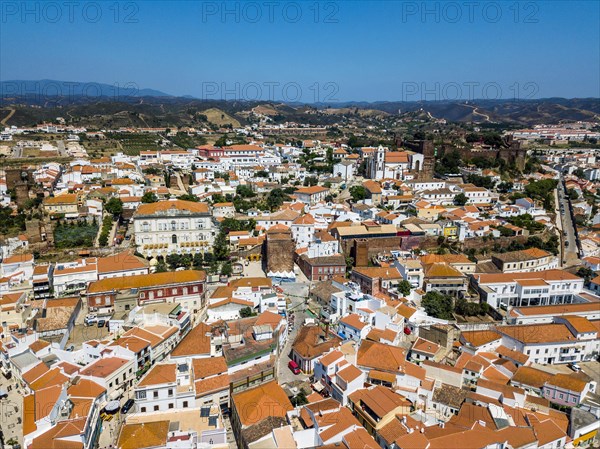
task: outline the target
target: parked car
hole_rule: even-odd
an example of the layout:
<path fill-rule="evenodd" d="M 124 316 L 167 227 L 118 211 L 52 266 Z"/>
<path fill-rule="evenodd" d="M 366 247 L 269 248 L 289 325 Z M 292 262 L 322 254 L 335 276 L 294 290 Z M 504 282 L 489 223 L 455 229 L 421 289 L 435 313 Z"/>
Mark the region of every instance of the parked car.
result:
<path fill-rule="evenodd" d="M 290 369 L 295 375 L 300 374 L 300 369 L 298 365 L 295 361 L 291 361 L 287 364 Z"/>
<path fill-rule="evenodd" d="M 124 404 L 121 409 L 121 413 L 124 414 L 128 413 L 128 411 L 132 408 L 135 403 L 136 402 L 132 399 L 128 399 Z"/>
<path fill-rule="evenodd" d="M 96 315 L 90 314 L 88 316 L 87 314 L 84 320 L 84 323 L 86 326 L 90 326 L 97 322 L 98 321 L 98 317 Z"/>
<path fill-rule="evenodd" d="M 582 369 L 581 368 L 577 363 L 571 363 L 568 365 L 573 371 L 578 372 Z"/>
<path fill-rule="evenodd" d="M 97 327 L 100 328 L 104 327 L 106 324 L 106 320 L 102 319 L 99 319 L 97 323 Z"/>

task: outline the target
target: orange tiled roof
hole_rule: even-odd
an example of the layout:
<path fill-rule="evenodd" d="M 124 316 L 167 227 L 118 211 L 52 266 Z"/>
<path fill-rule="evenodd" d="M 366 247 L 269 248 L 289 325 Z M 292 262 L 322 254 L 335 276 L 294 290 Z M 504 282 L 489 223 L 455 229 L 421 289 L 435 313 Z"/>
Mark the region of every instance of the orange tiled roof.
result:
<path fill-rule="evenodd" d="M 293 410 L 293 407 L 284 391 L 275 380 L 271 382 L 243 391 L 232 396 L 232 402 L 235 407 L 242 426 L 250 426 L 258 423 L 267 417 L 278 417 L 285 418 L 287 412 Z"/>
<path fill-rule="evenodd" d="M 196 213 L 205 214 L 209 213 L 209 209 L 208 204 L 200 202 L 196 202 L 180 200 L 169 200 L 165 201 L 161 201 L 153 203 L 149 203 L 140 205 L 135 214 L 139 216 L 150 215 L 154 215 L 156 212 L 173 210 L 188 211 L 192 213 Z"/>
<path fill-rule="evenodd" d="M 88 287 L 88 293 L 94 293 L 135 288 L 140 288 L 164 285 L 170 285 L 191 282 L 203 282 L 206 278 L 206 272 L 198 270 L 186 270 L 182 271 L 168 272 L 141 275 L 120 277 L 104 279 L 90 283 Z"/>
<path fill-rule="evenodd" d="M 118 440 L 117 447 L 121 449 L 138 449 L 156 447 L 166 447 L 170 423 L 167 419 L 166 421 L 158 421 L 135 424 L 126 424 L 121 429 Z"/>

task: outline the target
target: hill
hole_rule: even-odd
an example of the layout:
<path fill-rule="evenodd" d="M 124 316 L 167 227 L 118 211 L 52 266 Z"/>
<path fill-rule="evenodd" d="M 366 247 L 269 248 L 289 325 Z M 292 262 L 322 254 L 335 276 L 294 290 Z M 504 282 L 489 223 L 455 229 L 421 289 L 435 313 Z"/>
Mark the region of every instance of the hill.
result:
<path fill-rule="evenodd" d="M 395 101 L 322 103 L 312 104 L 292 104 L 257 101 L 204 100 L 187 97 L 177 97 L 152 89 L 138 89 L 134 86 L 119 87 L 98 83 L 72 83 L 52 80 L 26 81 L 17 80 L 0 82 L 0 119 L 6 125 L 26 126 L 63 117 L 72 124 L 95 129 L 126 127 L 156 127 L 201 126 L 207 122 L 217 126 L 230 125 L 234 127 L 255 122 L 266 117 L 273 123 L 293 122 L 324 126 L 352 123 L 357 126 L 372 125 L 374 120 L 385 120 L 396 117 L 407 120 L 426 120 L 444 119 L 450 122 L 503 123 L 524 126 L 565 121 L 600 121 L 600 101 L 596 98 L 577 98 L 573 99 L 553 98 L 534 100 L 498 100 L 399 102 Z"/>

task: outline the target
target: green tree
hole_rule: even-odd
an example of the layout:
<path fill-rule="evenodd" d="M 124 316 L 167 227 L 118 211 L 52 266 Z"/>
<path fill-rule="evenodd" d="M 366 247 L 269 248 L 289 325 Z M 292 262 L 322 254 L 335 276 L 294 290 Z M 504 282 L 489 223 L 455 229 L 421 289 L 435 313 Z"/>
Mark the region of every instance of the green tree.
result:
<path fill-rule="evenodd" d="M 345 257 L 346 269 L 346 273 L 350 273 L 352 271 L 354 264 L 354 258 L 350 257 L 351 256 L 347 256 Z"/>
<path fill-rule="evenodd" d="M 358 185 L 356 186 L 352 186 L 349 190 L 350 195 L 351 193 L 352 199 L 355 203 L 356 202 L 366 199 L 368 195 L 368 193 L 367 189 L 363 186 Z"/>
<path fill-rule="evenodd" d="M 250 317 L 254 315 L 254 313 L 250 307 L 245 307 L 241 309 L 239 313 L 241 318 L 245 318 Z"/>
<path fill-rule="evenodd" d="M 446 153 L 437 161 L 435 169 L 437 173 L 444 174 L 454 174 L 459 173 L 459 168 L 462 162 L 461 157 L 459 151 L 454 150 Z"/>
<path fill-rule="evenodd" d="M 248 186 L 246 185 L 238 185 L 236 188 L 236 194 L 239 195 L 244 198 L 251 198 L 256 196 L 255 192 Z"/>
<path fill-rule="evenodd" d="M 203 267 L 204 263 L 204 258 L 202 253 L 200 252 L 198 252 L 194 254 L 193 261 L 193 265 L 195 268 L 199 268 Z"/>
<path fill-rule="evenodd" d="M 221 275 L 227 276 L 231 276 L 233 272 L 231 263 L 227 262 L 228 263 L 224 263 L 221 268 Z"/>
<path fill-rule="evenodd" d="M 179 201 L 180 200 L 195 202 L 199 202 L 199 198 L 195 195 L 193 194 L 187 193 L 178 197 Z"/>
<path fill-rule="evenodd" d="M 463 206 L 468 203 L 468 198 L 465 194 L 461 192 L 454 197 L 454 204 L 458 206 Z"/>
<path fill-rule="evenodd" d="M 101 247 L 103 247 L 107 246 L 108 242 L 108 235 L 103 233 L 99 236 L 98 242 Z"/>
<path fill-rule="evenodd" d="M 268 207 L 273 211 L 277 210 L 285 201 L 290 201 L 291 198 L 280 188 L 277 188 L 270 191 L 267 198 L 266 202 Z"/>
<path fill-rule="evenodd" d="M 490 132 L 483 135 L 483 140 L 484 144 L 494 146 L 492 147 L 498 148 L 502 146 L 503 144 L 502 136 L 499 134 L 494 132 Z"/>
<path fill-rule="evenodd" d="M 465 136 L 465 139 L 467 143 L 480 142 L 482 138 L 480 137 L 482 136 L 476 133 L 470 133 Z"/>
<path fill-rule="evenodd" d="M 123 211 L 123 203 L 121 199 L 116 197 L 113 197 L 106 203 L 105 208 L 107 212 L 112 214 L 112 215 L 116 216 L 120 215 Z"/>
<path fill-rule="evenodd" d="M 153 192 L 145 192 L 141 199 L 142 204 L 143 203 L 153 203 L 158 202 L 158 198 L 156 194 Z"/>
<path fill-rule="evenodd" d="M 398 291 L 405 297 L 409 295 L 411 291 L 411 286 L 410 282 L 404 279 L 398 284 Z"/>
<path fill-rule="evenodd" d="M 304 389 L 300 389 L 299 393 L 295 396 L 290 399 L 290 403 L 291 402 L 293 406 L 301 406 L 309 403 L 305 392 Z"/>
<path fill-rule="evenodd" d="M 508 193 L 514 186 L 514 184 L 512 182 L 508 181 L 506 182 L 502 182 L 497 185 L 496 188 L 500 193 Z"/>
<path fill-rule="evenodd" d="M 306 187 L 314 186 L 318 185 L 318 178 L 316 177 L 311 177 L 309 176 L 304 179 L 303 185 Z"/>
<path fill-rule="evenodd" d="M 222 203 L 226 202 L 226 198 L 221 194 L 218 194 L 214 193 L 211 195 L 211 199 L 213 203 Z"/>
<path fill-rule="evenodd" d="M 223 147 L 227 145 L 227 134 L 223 135 L 215 142 L 215 146 L 219 147 Z"/>
<path fill-rule="evenodd" d="M 576 176 L 581 179 L 584 179 L 585 177 L 585 173 L 583 169 L 582 168 L 578 168 L 572 173 Z"/>
<path fill-rule="evenodd" d="M 213 249 L 214 255 L 218 261 L 222 261 L 226 260 L 229 255 L 229 246 L 226 237 L 225 233 L 221 231 L 217 235 L 215 239 Z"/>
<path fill-rule="evenodd" d="M 492 177 L 486 176 L 482 176 L 475 174 L 470 174 L 466 177 L 466 181 L 475 185 L 476 186 L 485 188 L 489 190 L 493 188 L 495 183 Z"/>
<path fill-rule="evenodd" d="M 577 276 L 584 278 L 586 284 L 590 282 L 590 280 L 594 278 L 596 275 L 593 270 L 587 267 L 580 267 L 577 272 Z"/>
<path fill-rule="evenodd" d="M 572 200 L 577 200 L 579 197 L 579 195 L 575 189 L 571 188 L 567 190 L 567 196 Z"/>
<path fill-rule="evenodd" d="M 167 272 L 168 270 L 168 268 L 166 264 L 163 260 L 159 260 L 155 267 L 155 271 L 156 273 Z"/>
<path fill-rule="evenodd" d="M 436 291 L 432 291 L 425 294 L 422 299 L 421 304 L 424 308 L 427 314 L 435 318 L 449 320 L 453 320 L 453 298 L 449 296 Z"/>

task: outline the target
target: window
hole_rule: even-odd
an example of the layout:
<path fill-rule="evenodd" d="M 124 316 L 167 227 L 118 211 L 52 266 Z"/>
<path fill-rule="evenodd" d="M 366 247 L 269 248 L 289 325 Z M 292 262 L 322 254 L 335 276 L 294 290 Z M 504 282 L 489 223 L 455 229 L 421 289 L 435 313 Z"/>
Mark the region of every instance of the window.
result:
<path fill-rule="evenodd" d="M 183 405 L 182 403 L 183 408 L 187 408 L 188 406 L 188 401 L 183 401 Z"/>
<path fill-rule="evenodd" d="M 159 406 L 157 405 L 154 406 L 154 411 L 159 411 Z"/>
<path fill-rule="evenodd" d="M 177 242 L 177 237 L 174 233 L 171 238 L 173 244 L 176 244 Z"/>
<path fill-rule="evenodd" d="M 172 294 L 175 295 L 177 294 L 177 289 L 175 288 L 172 289 Z"/>
<path fill-rule="evenodd" d="M 173 389 L 169 389 L 168 392 L 168 396 L 171 397 L 173 396 Z"/>
<path fill-rule="evenodd" d="M 157 399 L 158 397 L 158 391 L 154 391 L 153 394 L 153 398 Z"/>
<path fill-rule="evenodd" d="M 146 391 L 137 391 L 136 394 L 136 399 L 142 400 L 146 399 Z"/>
<path fill-rule="evenodd" d="M 140 411 L 143 413 L 147 412 L 146 411 L 146 407 L 141 407 Z"/>

